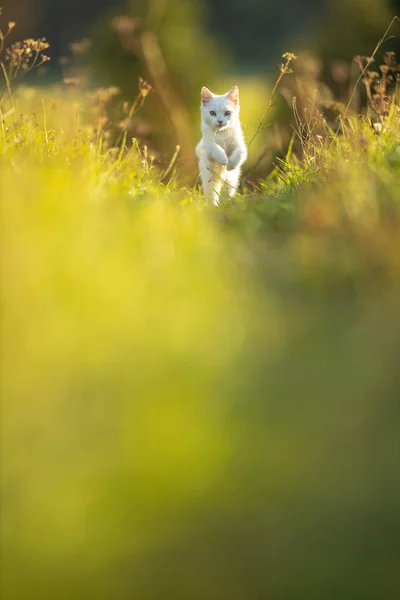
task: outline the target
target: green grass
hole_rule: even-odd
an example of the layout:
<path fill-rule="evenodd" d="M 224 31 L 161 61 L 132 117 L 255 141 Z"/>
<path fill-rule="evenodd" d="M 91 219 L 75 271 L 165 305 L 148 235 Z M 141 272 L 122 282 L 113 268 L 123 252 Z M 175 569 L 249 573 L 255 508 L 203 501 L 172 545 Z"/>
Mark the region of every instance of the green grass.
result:
<path fill-rule="evenodd" d="M 374 599 L 395 597 L 398 585 L 399 415 L 400 295 L 400 113 L 395 106 L 381 135 L 374 134 L 366 119 L 351 118 L 342 136 L 306 143 L 304 163 L 294 151 L 254 193 L 247 192 L 217 208 L 209 207 L 198 191 L 178 186 L 178 174 L 165 185 L 143 149 L 113 150 L 87 125 L 85 100 L 26 90 L 17 100 L 15 111 L 5 116 L 0 138 L 1 242 L 2 550 L 4 598 L 188 599 L 223 600 L 322 598 Z"/>

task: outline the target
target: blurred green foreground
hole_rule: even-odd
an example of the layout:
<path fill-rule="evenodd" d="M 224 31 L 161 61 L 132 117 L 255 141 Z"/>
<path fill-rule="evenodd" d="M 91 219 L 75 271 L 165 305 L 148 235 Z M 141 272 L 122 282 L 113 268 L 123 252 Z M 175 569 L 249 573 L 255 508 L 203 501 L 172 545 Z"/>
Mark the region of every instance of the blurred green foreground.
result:
<path fill-rule="evenodd" d="M 353 123 L 344 138 L 320 149 L 304 167 L 286 165 L 278 179 L 220 209 L 210 209 L 196 191 L 161 184 L 149 158 L 134 147 L 126 153 L 107 151 L 73 123 L 71 103 L 54 107 L 47 96 L 35 116 L 13 127 L 9 116 L 0 136 L 1 248 L 1 392 L 2 404 L 1 501 L 2 599 L 7 600 L 119 599 L 124 600 L 389 599 L 400 593 L 399 500 L 400 300 L 400 191 L 399 116 L 395 110 L 383 134 L 377 137 L 366 123 Z"/>

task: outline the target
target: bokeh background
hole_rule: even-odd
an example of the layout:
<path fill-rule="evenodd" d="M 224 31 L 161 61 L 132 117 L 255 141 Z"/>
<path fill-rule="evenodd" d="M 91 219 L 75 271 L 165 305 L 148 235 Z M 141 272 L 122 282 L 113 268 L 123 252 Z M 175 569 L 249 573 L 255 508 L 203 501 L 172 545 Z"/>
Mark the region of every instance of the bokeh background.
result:
<path fill-rule="evenodd" d="M 170 32 L 169 36 L 181 38 L 181 51 L 188 52 L 199 40 L 191 39 L 192 44 L 187 44 L 187 32 L 192 28 L 201 35 L 202 51 L 198 53 L 198 64 L 208 62 L 205 52 L 208 40 L 212 38 L 228 61 L 232 72 L 261 72 L 277 63 L 282 52 L 290 48 L 295 51 L 301 47 L 318 50 L 318 55 L 325 59 L 342 59 L 349 60 L 356 54 L 367 54 L 376 44 L 391 17 L 399 8 L 399 0 L 340 0 L 336 2 L 332 0 L 287 0 L 281 3 L 273 0 L 211 0 L 120 0 L 89 0 L 82 2 L 75 0 L 18 0 L 3 0 L 2 5 L 5 13 L 15 15 L 21 37 L 46 36 L 51 43 L 54 60 L 67 55 L 70 43 L 92 35 L 96 27 L 113 16 L 122 14 L 159 19 L 160 27 L 168 14 L 173 13 L 175 26 Z M 207 67 L 220 68 L 215 56 Z M 179 39 L 175 39 L 176 46 L 179 47 Z"/>
<path fill-rule="evenodd" d="M 242 119 L 246 137 L 251 138 L 267 103 L 283 52 L 293 52 L 298 56 L 293 77 L 288 78 L 277 97 L 265 131 L 251 148 L 250 163 L 263 151 L 265 155 L 258 174 L 263 176 L 272 170 L 276 156 L 284 156 L 291 136 L 293 123 L 293 95 L 302 105 L 302 98 L 314 94 L 314 103 L 347 102 L 350 90 L 360 71 L 352 59 L 357 55 L 370 55 L 399 6 L 398 0 L 265 0 L 88 0 L 84 2 L 77 0 L 3 0 L 4 15 L 19 23 L 10 38 L 45 37 L 49 40 L 52 61 L 41 70 L 43 84 L 64 79 L 94 88 L 116 86 L 119 91 L 117 102 L 132 101 L 137 96 L 139 75 L 150 82 L 153 89 L 142 110 L 136 115 L 128 132 L 128 139 L 134 137 L 149 145 L 160 166 L 167 165 L 177 143 L 181 146 L 180 163 L 193 171 L 193 149 L 199 137 L 199 90 L 205 84 L 219 94 L 236 83 L 241 87 Z M 353 103 L 355 110 L 361 109 L 365 100 L 362 90 Z M 377 64 L 381 64 L 386 43 L 377 57 Z M 391 39 L 390 50 L 398 49 L 398 41 Z M 398 22 L 391 33 L 399 29 Z"/>
<path fill-rule="evenodd" d="M 379 138 L 366 120 L 350 121 L 346 140 L 310 148 L 310 155 L 286 167 L 257 191 L 220 210 L 209 209 L 196 191 L 179 183 L 199 135 L 199 89 L 205 84 L 219 93 L 236 83 L 240 84 L 244 133 L 251 138 L 268 103 L 284 51 L 296 53 L 295 73 L 284 78 L 268 122 L 251 148 L 250 162 L 267 146 L 258 174 L 261 181 L 285 153 L 292 137 L 292 95 L 311 97 L 319 104 L 346 102 L 359 70 L 352 57 L 371 53 L 399 7 L 399 1 L 366 0 L 2 0 L 4 19 L 17 22 L 9 40 L 47 36 L 51 60 L 41 71 L 29 74 L 15 91 L 16 113 L 11 108 L 0 137 L 1 263 L 1 389 L 2 411 L 1 484 L 1 590 L 4 600 L 348 600 L 389 600 L 400 597 L 400 368 L 400 204 L 399 113 L 394 113 L 386 131 Z M 132 119 L 126 141 L 136 136 L 141 146 L 112 154 L 98 121 L 119 122 L 121 106 L 137 96 L 140 76 L 154 87 Z M 158 167 L 168 165 L 177 143 L 181 146 L 177 177 L 160 182 Z M 365 99 L 360 88 L 351 115 L 362 112 Z M 392 37 L 380 52 L 397 49 L 398 40 Z M 86 136 L 85 109 L 92 124 Z"/>

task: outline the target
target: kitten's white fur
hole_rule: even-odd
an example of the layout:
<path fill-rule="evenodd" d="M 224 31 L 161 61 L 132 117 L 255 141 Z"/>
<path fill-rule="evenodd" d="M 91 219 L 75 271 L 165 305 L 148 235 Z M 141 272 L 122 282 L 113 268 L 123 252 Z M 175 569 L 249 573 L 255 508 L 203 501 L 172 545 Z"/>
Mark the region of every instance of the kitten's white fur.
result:
<path fill-rule="evenodd" d="M 204 196 L 210 196 L 215 205 L 219 204 L 220 196 L 223 189 L 227 189 L 229 195 L 232 199 L 236 194 L 239 182 L 241 168 L 247 157 L 247 150 L 241 128 L 239 117 L 240 108 L 239 103 L 239 91 L 236 85 L 226 94 L 219 96 L 214 94 L 206 87 L 202 88 L 201 95 L 202 138 L 196 149 L 196 153 L 199 159 L 199 167 Z"/>

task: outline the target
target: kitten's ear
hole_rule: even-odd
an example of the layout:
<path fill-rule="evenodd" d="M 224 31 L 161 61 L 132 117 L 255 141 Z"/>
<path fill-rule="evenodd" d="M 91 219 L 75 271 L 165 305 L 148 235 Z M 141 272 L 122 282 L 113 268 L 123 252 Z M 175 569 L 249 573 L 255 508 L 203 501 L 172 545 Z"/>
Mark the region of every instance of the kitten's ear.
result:
<path fill-rule="evenodd" d="M 204 105 L 208 103 L 213 97 L 213 95 L 211 91 L 206 87 L 203 87 L 201 90 L 201 94 L 202 104 Z"/>
<path fill-rule="evenodd" d="M 234 86 L 226 95 L 226 96 L 233 104 L 238 105 L 239 103 L 239 88 L 236 86 Z"/>

